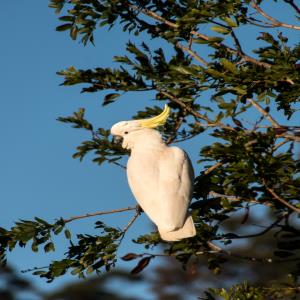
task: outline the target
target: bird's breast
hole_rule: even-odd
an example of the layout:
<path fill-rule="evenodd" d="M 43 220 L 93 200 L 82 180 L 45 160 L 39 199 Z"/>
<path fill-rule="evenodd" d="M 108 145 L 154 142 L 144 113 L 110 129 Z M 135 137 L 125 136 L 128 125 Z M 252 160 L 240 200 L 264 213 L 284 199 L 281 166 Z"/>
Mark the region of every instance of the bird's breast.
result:
<path fill-rule="evenodd" d="M 146 153 L 140 154 L 136 153 L 138 154 L 131 155 L 128 161 L 127 168 L 127 174 L 128 182 L 133 194 L 140 205 L 144 210 L 146 210 L 153 205 L 153 201 L 157 200 L 159 185 L 159 155 L 155 155 L 154 153 Z"/>

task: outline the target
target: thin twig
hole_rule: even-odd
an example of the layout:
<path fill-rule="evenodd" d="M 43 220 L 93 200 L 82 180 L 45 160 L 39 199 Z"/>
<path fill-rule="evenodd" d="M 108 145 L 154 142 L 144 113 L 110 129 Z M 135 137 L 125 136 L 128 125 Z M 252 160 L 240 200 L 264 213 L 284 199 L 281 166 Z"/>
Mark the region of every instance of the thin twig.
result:
<path fill-rule="evenodd" d="M 121 234 L 121 236 L 119 240 L 119 244 L 121 243 L 124 238 L 126 233 L 128 230 L 132 225 L 141 213 L 142 210 L 141 209 L 139 205 L 138 204 L 135 208 L 135 213 L 126 226 L 123 230 Z"/>
<path fill-rule="evenodd" d="M 207 62 L 194 51 L 189 48 L 191 47 L 186 47 L 182 45 L 179 43 L 177 43 L 176 46 L 189 54 L 193 57 L 203 65 L 207 67 L 209 65 L 208 62 Z"/>
<path fill-rule="evenodd" d="M 230 34 L 234 41 L 236 48 L 237 51 L 242 55 L 244 55 L 245 54 L 243 50 L 242 49 L 241 45 L 232 27 L 221 23 L 217 21 L 213 20 L 210 20 L 211 22 L 228 30 L 230 30 Z"/>
<path fill-rule="evenodd" d="M 293 7 L 295 11 L 299 14 L 300 14 L 300 8 L 295 4 L 293 0 L 282 0 L 292 6 L 292 9 Z"/>
<path fill-rule="evenodd" d="M 244 239 L 256 237 L 261 236 L 265 234 L 271 230 L 281 222 L 284 217 L 285 219 L 285 215 L 282 216 L 267 227 L 263 230 L 257 233 L 245 235 L 241 236 L 237 235 L 234 237 L 230 237 L 230 239 Z"/>
<path fill-rule="evenodd" d="M 200 132 L 195 133 L 191 134 L 190 134 L 181 138 L 176 139 L 172 142 L 177 143 L 178 143 L 189 140 L 190 139 L 191 139 L 200 134 Z"/>
<path fill-rule="evenodd" d="M 169 144 L 173 143 L 177 136 L 178 132 L 179 129 L 183 122 L 184 118 L 184 116 L 180 116 L 176 121 L 175 123 L 174 130 L 174 134 L 173 134 L 167 139 L 166 144 L 169 145 Z"/>
<path fill-rule="evenodd" d="M 248 260 L 248 261 L 264 263 L 280 263 L 294 261 L 299 261 L 300 259 L 300 258 L 296 258 L 283 260 L 277 260 L 270 257 L 268 258 L 260 258 L 248 256 L 241 255 L 239 254 L 233 253 L 230 251 L 225 250 L 217 246 L 213 243 L 209 241 L 208 240 L 207 244 L 214 252 L 218 254 L 222 254 L 239 259 Z M 200 251 L 199 254 L 202 254 Z M 198 254 L 198 253 L 199 252 L 195 253 Z"/>
<path fill-rule="evenodd" d="M 270 257 L 264 258 L 260 258 L 248 256 L 238 255 L 240 254 L 232 253 L 231 251 L 227 251 L 222 249 L 211 242 L 207 242 L 208 246 L 213 250 L 207 250 L 199 251 L 194 254 L 199 255 L 220 254 L 221 254 L 225 255 L 239 259 L 248 260 L 248 261 L 266 263 L 282 263 L 298 261 L 300 260 L 300 258 L 296 258 L 280 260 L 274 259 Z M 148 253 L 144 253 L 139 255 L 141 257 L 147 255 L 145 256 L 158 257 L 163 257 L 167 258 L 171 257 L 175 257 L 179 254 L 177 253 L 162 254 Z"/>
<path fill-rule="evenodd" d="M 253 0 L 251 3 L 252 7 L 260 14 L 271 22 L 274 26 L 275 27 L 284 27 L 286 28 L 300 30 L 300 26 L 293 25 L 284 23 L 279 21 L 266 13 L 261 9 L 258 5 L 255 0 Z"/>
<path fill-rule="evenodd" d="M 264 181 L 264 185 L 265 187 L 274 198 L 283 204 L 287 207 L 299 214 L 300 214 L 300 209 L 299 209 L 296 207 L 295 207 L 282 198 L 276 194 L 274 190 L 268 187 L 265 183 Z"/>
<path fill-rule="evenodd" d="M 110 161 L 108 162 L 116 165 L 120 167 L 121 167 L 121 168 L 126 170 L 127 169 L 126 166 L 123 165 L 115 161 Z"/>
<path fill-rule="evenodd" d="M 230 33 L 233 39 L 237 49 L 241 54 L 242 55 L 244 55 L 244 52 L 240 43 L 234 31 L 232 29 Z"/>
<path fill-rule="evenodd" d="M 213 124 L 225 129 L 233 131 L 235 131 L 235 129 L 220 122 L 214 122 L 207 117 L 194 110 L 189 106 L 179 99 L 170 93 L 162 90 L 159 90 L 160 93 L 164 95 L 170 99 L 170 101 L 174 102 L 181 106 L 181 107 L 185 109 L 192 115 L 200 119 L 204 120 L 210 124 Z"/>
<path fill-rule="evenodd" d="M 274 26 L 256 19 L 252 18 L 246 18 L 249 23 L 256 26 L 263 28 L 274 28 Z M 265 24 L 260 24 L 255 22 L 260 22 Z"/>
<path fill-rule="evenodd" d="M 107 211 L 100 211 L 93 213 L 89 213 L 82 215 L 74 216 L 67 219 L 64 219 L 64 222 L 67 223 L 75 220 L 87 218 L 102 215 L 111 214 L 116 213 L 133 210 L 136 210 L 136 207 L 126 207 L 128 208 L 124 208 Z"/>
<path fill-rule="evenodd" d="M 134 215 L 130 220 L 126 226 L 123 230 L 122 232 L 123 234 L 124 235 L 132 225 L 141 213 L 141 210 L 138 204 L 136 207 L 136 211 Z"/>
<path fill-rule="evenodd" d="M 282 146 L 291 141 L 287 139 L 286 139 L 282 141 L 281 142 L 274 146 L 273 150 L 274 152 Z"/>
<path fill-rule="evenodd" d="M 222 194 L 212 191 L 211 191 L 207 194 L 210 196 L 216 198 L 216 197 L 225 198 L 231 201 L 246 201 L 248 203 L 262 204 L 262 202 L 260 202 L 254 199 L 246 199 L 239 197 L 235 196 L 231 196 Z"/>
<path fill-rule="evenodd" d="M 251 103 L 253 107 L 254 107 L 261 113 L 265 116 L 267 120 L 269 120 L 273 127 L 281 127 L 281 126 L 269 113 L 260 106 L 257 102 L 250 98 L 246 99 Z"/>

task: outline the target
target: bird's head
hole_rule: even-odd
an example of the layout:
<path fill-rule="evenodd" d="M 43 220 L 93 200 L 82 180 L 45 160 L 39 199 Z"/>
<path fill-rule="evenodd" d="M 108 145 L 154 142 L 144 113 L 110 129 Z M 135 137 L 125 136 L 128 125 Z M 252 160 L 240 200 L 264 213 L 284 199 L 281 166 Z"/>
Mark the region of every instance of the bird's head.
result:
<path fill-rule="evenodd" d="M 152 129 L 156 128 L 165 124 L 170 112 L 170 108 L 166 105 L 165 106 L 163 112 L 157 116 L 147 119 L 134 120 L 126 121 L 122 121 L 115 124 L 111 127 L 111 134 L 117 139 L 123 139 L 122 147 L 128 149 L 132 149 L 133 145 L 139 140 L 140 142 L 144 134 L 150 134 L 154 137 L 155 136 L 161 138 L 158 132 Z"/>

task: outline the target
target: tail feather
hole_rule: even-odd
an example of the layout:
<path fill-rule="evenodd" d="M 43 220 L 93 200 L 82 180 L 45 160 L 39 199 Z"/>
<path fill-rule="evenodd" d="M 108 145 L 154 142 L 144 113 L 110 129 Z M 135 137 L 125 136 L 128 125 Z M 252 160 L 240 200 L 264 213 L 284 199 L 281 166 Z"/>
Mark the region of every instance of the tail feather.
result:
<path fill-rule="evenodd" d="M 159 231 L 161 238 L 166 241 L 178 241 L 182 239 L 192 237 L 196 235 L 196 231 L 193 220 L 191 216 L 188 216 L 182 228 L 181 228 L 177 230 L 167 232 Z"/>

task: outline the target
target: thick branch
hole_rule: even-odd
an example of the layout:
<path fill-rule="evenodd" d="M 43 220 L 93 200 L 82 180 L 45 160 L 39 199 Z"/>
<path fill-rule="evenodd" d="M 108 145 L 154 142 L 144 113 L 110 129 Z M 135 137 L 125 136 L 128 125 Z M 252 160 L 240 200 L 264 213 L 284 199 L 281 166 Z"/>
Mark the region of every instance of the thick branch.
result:
<path fill-rule="evenodd" d="M 294 140 L 292 141 L 300 142 L 300 136 L 297 136 L 289 134 L 285 134 L 280 136 L 283 137 L 289 140 Z"/>
<path fill-rule="evenodd" d="M 87 218 L 96 216 L 110 214 L 127 211 L 134 210 L 138 209 L 137 208 L 136 206 L 134 207 L 130 207 L 118 209 L 113 210 L 109 211 L 99 211 L 94 213 L 90 213 L 82 215 L 74 216 L 67 219 L 64 219 L 64 222 L 67 223 L 75 220 Z"/>
<path fill-rule="evenodd" d="M 217 162 L 217 163 L 207 169 L 203 172 L 203 175 L 207 175 L 209 174 L 222 165 L 224 164 L 220 162 Z"/>
<path fill-rule="evenodd" d="M 252 7 L 260 14 L 271 22 L 274 27 L 284 27 L 286 28 L 300 30 L 300 26 L 296 26 L 294 25 L 288 24 L 281 22 L 264 12 L 258 5 L 255 0 L 253 0 L 251 3 Z"/>

